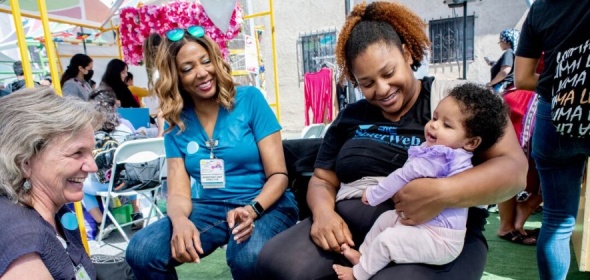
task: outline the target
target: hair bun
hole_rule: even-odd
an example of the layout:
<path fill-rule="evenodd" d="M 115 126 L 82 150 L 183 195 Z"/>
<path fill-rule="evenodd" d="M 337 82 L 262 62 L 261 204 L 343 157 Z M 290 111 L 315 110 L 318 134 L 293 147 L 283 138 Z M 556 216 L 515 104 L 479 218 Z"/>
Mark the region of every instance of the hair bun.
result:
<path fill-rule="evenodd" d="M 366 3 L 361 3 L 363 4 L 359 4 L 354 7 L 350 15 L 352 17 L 358 17 L 362 18 L 365 16 L 367 5 Z"/>

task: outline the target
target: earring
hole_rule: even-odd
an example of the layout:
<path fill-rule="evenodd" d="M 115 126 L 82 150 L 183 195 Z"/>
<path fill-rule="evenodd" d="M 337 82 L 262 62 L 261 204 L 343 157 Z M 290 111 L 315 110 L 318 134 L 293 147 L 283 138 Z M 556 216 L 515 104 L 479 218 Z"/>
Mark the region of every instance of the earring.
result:
<path fill-rule="evenodd" d="M 29 192 L 30 191 L 32 187 L 31 184 L 28 179 L 26 179 L 23 185 L 24 190 L 27 192 Z"/>

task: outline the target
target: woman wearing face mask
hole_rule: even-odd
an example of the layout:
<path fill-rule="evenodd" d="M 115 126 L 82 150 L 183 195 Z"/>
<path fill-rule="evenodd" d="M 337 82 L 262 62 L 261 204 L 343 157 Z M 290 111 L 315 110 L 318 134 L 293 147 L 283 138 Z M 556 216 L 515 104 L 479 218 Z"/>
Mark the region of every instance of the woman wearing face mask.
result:
<path fill-rule="evenodd" d="M 70 63 L 62 76 L 60 83 L 62 88 L 62 92 L 63 96 L 75 96 L 87 101 L 92 90 L 91 86 L 87 81 L 93 76 L 93 59 L 84 54 L 76 54 L 71 58 Z"/>

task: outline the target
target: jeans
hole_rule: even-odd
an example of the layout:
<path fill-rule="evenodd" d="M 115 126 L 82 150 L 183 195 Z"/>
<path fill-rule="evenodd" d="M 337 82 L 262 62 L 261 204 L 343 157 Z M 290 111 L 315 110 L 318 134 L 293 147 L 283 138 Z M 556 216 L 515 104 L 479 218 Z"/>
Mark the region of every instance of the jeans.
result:
<path fill-rule="evenodd" d="M 533 138 L 532 155 L 535 161 L 539 173 L 543 199 L 544 203 L 543 210 L 542 226 L 537 243 L 537 257 L 540 279 L 565 279 L 570 265 L 570 251 L 569 242 L 573 231 L 578 210 L 581 188 L 581 184 L 586 160 L 590 154 L 590 139 L 571 138 L 567 136 L 562 136 L 556 132 L 551 120 L 551 102 L 543 98 L 539 98 Z"/>
<path fill-rule="evenodd" d="M 250 201 L 213 201 L 193 200 L 193 210 L 189 217 L 199 231 L 202 248 L 204 253 L 201 257 L 205 257 L 221 246 L 227 244 L 226 258 L 234 279 L 255 279 L 255 266 L 260 250 L 267 240 L 295 224 L 297 220 L 297 210 L 296 201 L 284 195 L 275 204 L 265 211 L 255 222 L 256 226 L 250 238 L 240 244 L 234 241 L 226 220 L 226 213 L 234 208 L 247 205 Z M 129 243 L 126 254 L 126 258 L 131 267 L 137 279 L 177 279 L 175 267 L 181 264 L 172 258 L 170 241 L 172 236 L 172 225 L 169 218 L 165 217 L 135 234 Z"/>

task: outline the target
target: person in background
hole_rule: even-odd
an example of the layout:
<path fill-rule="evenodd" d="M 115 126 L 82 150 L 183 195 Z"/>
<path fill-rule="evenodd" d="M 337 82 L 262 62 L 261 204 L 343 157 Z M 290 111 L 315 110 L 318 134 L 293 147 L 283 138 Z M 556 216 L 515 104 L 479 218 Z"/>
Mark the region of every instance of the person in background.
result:
<path fill-rule="evenodd" d="M 62 96 L 74 96 L 86 101 L 87 101 L 92 90 L 91 86 L 87 82 L 89 76 L 93 76 L 93 59 L 86 55 L 78 53 L 71 58 L 70 62 L 61 78 L 60 83 L 62 90 Z"/>
<path fill-rule="evenodd" d="M 47 75 L 49 76 L 45 76 L 39 83 L 40 85 L 45 86 L 50 86 L 52 85 L 52 81 L 51 76 Z"/>
<path fill-rule="evenodd" d="M 5 90 L 6 92 L 11 93 L 26 87 L 26 85 L 22 63 L 21 61 L 15 61 L 13 64 L 13 69 L 14 73 L 16 76 L 16 80 L 6 86 Z M 35 86 L 39 86 L 39 82 L 34 81 Z"/>
<path fill-rule="evenodd" d="M 20 90 L 0 100 L 0 187 L 0 268 L 0 279 L 96 279 L 95 268 L 83 246 L 76 217 L 65 204 L 81 200 L 83 196 L 82 183 L 89 174 L 98 170 L 91 153 L 94 147 L 94 129 L 100 127 L 103 117 L 93 109 L 92 105 L 77 98 L 58 96 L 50 87 Z"/>
<path fill-rule="evenodd" d="M 88 80 L 87 81 L 91 87 L 93 92 L 94 91 L 95 91 L 97 87 L 97 83 L 92 79 Z"/>
<path fill-rule="evenodd" d="M 120 108 L 139 108 L 140 106 L 138 102 L 134 97 L 127 85 L 124 81 L 127 76 L 128 71 L 128 67 L 126 63 L 119 59 L 112 59 L 108 64 L 98 89 L 104 88 L 108 89 L 110 88 L 115 94 L 120 103 Z"/>
<path fill-rule="evenodd" d="M 116 98 L 114 93 L 110 90 L 102 89 L 92 93 L 89 100 L 96 110 L 101 113 L 104 119 L 102 126 L 98 131 L 108 134 L 120 144 L 124 142 L 127 136 L 137 133 L 132 124 L 127 120 L 122 118 L 117 112 Z M 99 203 L 96 197 L 97 192 L 104 192 L 108 190 L 109 182 L 102 183 L 92 174 L 84 180 L 83 189 L 84 193 L 83 202 L 85 208 L 91 215 L 97 224 L 97 229 L 100 229 L 103 222 L 103 213 L 99 207 Z M 131 204 L 133 208 L 132 220 L 139 220 L 143 217 L 138 202 L 135 197 L 131 197 Z M 114 225 L 109 225 L 104 227 L 103 238 L 107 238 L 114 228 Z M 133 223 L 131 227 L 134 230 L 141 229 L 144 223 Z"/>
<path fill-rule="evenodd" d="M 590 124 L 588 121 L 587 92 L 590 87 L 590 81 L 586 76 L 590 71 L 588 60 L 590 53 L 590 33 L 587 29 L 590 25 L 590 1 L 563 0 L 559 1 L 537 0 L 531 6 L 522 27 L 521 38 L 516 52 L 515 75 L 515 84 L 518 89 L 535 90 L 539 96 L 532 142 L 532 154 L 539 174 L 543 205 L 542 225 L 537 241 L 537 259 L 540 279 L 566 279 L 571 260 L 570 249 L 570 239 L 574 230 L 579 209 L 581 185 L 590 151 L 590 141 L 587 135 L 581 135 Z M 570 104 L 581 109 L 580 114 L 572 113 L 568 125 L 558 125 L 561 119 L 558 112 L 569 109 L 561 106 Z M 543 53 L 544 68 L 540 75 L 534 72 Z"/>
<path fill-rule="evenodd" d="M 485 85 L 493 89 L 496 94 L 504 92 L 509 87 L 513 86 L 514 76 L 513 77 L 514 67 L 514 57 L 515 59 L 514 51 L 518 43 L 520 32 L 515 29 L 505 29 L 500 34 L 499 42 L 498 43 L 503 52 L 502 56 L 495 62 L 488 62 L 491 67 L 491 81 Z"/>
<path fill-rule="evenodd" d="M 138 87 L 134 85 L 134 78 L 132 73 L 128 71 L 126 79 L 125 77 L 125 82 L 130 90 L 134 97 L 142 107 L 144 106 L 142 102 L 142 98 L 149 96 L 149 92 L 147 89 Z"/>
<path fill-rule="evenodd" d="M 261 92 L 257 88 L 248 86 L 236 87 L 232 80 L 230 64 L 223 59 L 218 45 L 205 34 L 205 30 L 199 26 L 191 26 L 186 29 L 173 29 L 167 32 L 158 49 L 156 61 L 160 76 L 155 85 L 155 91 L 160 99 L 162 114 L 168 125 L 164 138 L 168 169 L 168 187 L 167 216 L 148 226 L 133 236 L 127 248 L 126 258 L 137 279 L 176 279 L 175 267 L 181 264 L 198 262 L 221 246 L 227 245 L 226 257 L 233 279 L 256 279 L 254 268 L 259 251 L 268 239 L 296 223 L 297 219 L 297 208 L 293 193 L 287 190 L 288 183 L 280 133 L 281 127 Z M 191 199 L 191 177 L 197 193 L 196 199 Z"/>
<path fill-rule="evenodd" d="M 392 198 L 375 207 L 364 205 L 359 198 L 334 201 L 342 183 L 354 183 L 368 176 L 386 176 L 404 165 L 408 157 L 408 149 L 425 141 L 424 127 L 431 118 L 436 103 L 431 104 L 431 99 L 441 96 L 434 90 L 436 81 L 431 77 L 416 79 L 413 72 L 418 69 L 426 51 L 431 48 L 423 19 L 401 4 L 390 2 L 373 2 L 356 5 L 340 31 L 335 52 L 338 65 L 346 79 L 360 89 L 365 98 L 347 106 L 334 121 L 325 135 L 315 161 L 315 169 L 307 190 L 307 202 L 313 215 L 269 240 L 259 254 L 256 270 L 260 279 L 332 279 L 338 277 L 333 269 L 334 264 L 346 265 L 348 261 L 342 257 L 342 245 L 354 248 L 362 243 L 367 233 L 382 213 L 395 208 L 402 218 L 400 222 L 405 225 L 420 225 L 430 220 L 447 208 L 469 208 L 464 246 L 459 256 L 449 264 L 438 266 L 418 264 L 389 265 L 374 275 L 373 279 L 481 279 L 487 259 L 486 240 L 482 233 L 489 212 L 479 206 L 506 200 L 524 188 L 527 163 L 510 124 L 504 130 L 504 135 L 489 149 L 474 153 L 474 167 L 452 176 L 441 178 L 422 178 L 413 180 Z"/>

